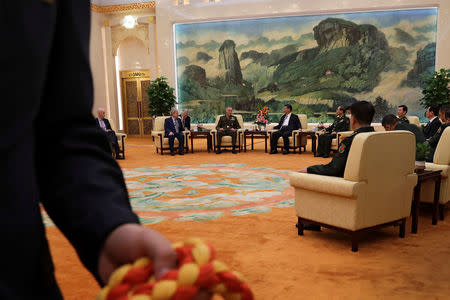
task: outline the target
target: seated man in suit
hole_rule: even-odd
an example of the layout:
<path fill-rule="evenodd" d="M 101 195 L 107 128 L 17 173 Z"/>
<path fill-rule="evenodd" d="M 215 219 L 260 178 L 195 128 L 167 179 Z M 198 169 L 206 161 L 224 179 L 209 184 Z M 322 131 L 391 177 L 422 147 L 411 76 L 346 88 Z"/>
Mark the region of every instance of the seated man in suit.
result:
<path fill-rule="evenodd" d="M 191 119 L 188 113 L 188 111 L 187 109 L 183 109 L 181 116 L 181 119 L 182 125 L 185 131 L 190 131 L 191 127 Z"/>
<path fill-rule="evenodd" d="M 338 106 L 336 113 L 337 115 L 334 121 L 328 128 L 324 129 L 325 133 L 319 135 L 318 141 L 318 145 L 316 157 L 321 157 L 328 158 L 330 152 L 332 140 L 337 137 L 336 132 L 348 131 L 350 128 L 350 120 L 345 116 L 345 112 L 344 107 Z"/>
<path fill-rule="evenodd" d="M 232 153 L 235 154 L 237 153 L 236 148 L 237 130 L 241 128 L 238 121 L 236 117 L 232 115 L 232 107 L 227 107 L 225 115 L 220 117 L 219 121 L 216 127 L 217 131 L 217 150 L 216 154 L 222 153 L 221 148 L 222 136 L 231 136 L 233 148 L 232 149 Z"/>
<path fill-rule="evenodd" d="M 439 117 L 439 108 L 435 106 L 429 106 L 426 112 L 426 116 L 429 120 L 429 121 L 423 129 L 423 133 L 424 133 L 426 139 L 429 139 L 434 136 L 434 135 L 438 130 L 441 126 L 442 124 Z"/>
<path fill-rule="evenodd" d="M 289 137 L 292 136 L 292 131 L 299 129 L 301 129 L 301 124 L 299 119 L 297 115 L 292 113 L 292 105 L 288 104 L 284 106 L 284 115 L 282 116 L 278 125 L 273 128 L 280 130 L 272 133 L 271 138 L 271 149 L 270 154 L 274 154 L 278 153 L 277 150 L 277 146 L 279 138 L 282 137 L 284 142 L 283 154 L 289 154 Z"/>
<path fill-rule="evenodd" d="M 446 104 L 448 105 L 444 105 L 440 108 L 439 115 L 443 123 L 437 131 L 433 137 L 427 140 L 431 148 L 431 150 L 428 158 L 427 159 L 428 162 L 433 162 L 434 154 L 442 134 L 446 128 L 450 126 L 450 105 Z"/>
<path fill-rule="evenodd" d="M 424 143 L 425 141 L 425 137 L 421 129 L 417 126 L 413 124 L 403 123 L 394 115 L 390 114 L 385 116 L 382 120 L 382 125 L 385 129 L 386 131 L 399 130 L 404 130 L 412 132 L 415 135 L 416 139 L 416 143 Z"/>
<path fill-rule="evenodd" d="M 408 107 L 405 105 L 402 105 L 398 106 L 397 116 L 400 121 L 400 122 L 409 124 L 409 120 L 407 119 L 406 115 L 408 111 Z"/>
<path fill-rule="evenodd" d="M 120 150 L 116 134 L 112 129 L 109 120 L 105 118 L 105 110 L 102 108 L 98 108 L 97 112 L 98 116 L 96 119 L 97 126 L 105 132 L 113 155 L 116 159 L 120 159 Z"/>
<path fill-rule="evenodd" d="M 178 155 L 184 155 L 184 141 L 185 141 L 183 132 L 184 130 L 181 120 L 178 116 L 178 111 L 176 108 L 172 108 L 170 113 L 172 117 L 165 119 L 164 129 L 165 133 L 165 137 L 169 139 L 169 144 L 171 155 L 173 156 L 175 155 L 174 146 L 174 141 L 176 137 L 179 143 Z"/>
<path fill-rule="evenodd" d="M 299 172 L 306 173 L 330 176 L 343 177 L 348 156 L 354 138 L 357 134 L 367 132 L 374 132 L 374 129 L 371 125 L 375 111 L 373 104 L 367 101 L 359 101 L 354 103 L 350 106 L 351 114 L 350 122 L 351 128 L 354 132 L 352 135 L 346 138 L 339 144 L 338 151 L 333 157 L 332 161 L 325 165 L 315 165 L 300 170 Z M 303 229 L 310 230 L 320 231 L 320 226 L 308 225 Z"/>

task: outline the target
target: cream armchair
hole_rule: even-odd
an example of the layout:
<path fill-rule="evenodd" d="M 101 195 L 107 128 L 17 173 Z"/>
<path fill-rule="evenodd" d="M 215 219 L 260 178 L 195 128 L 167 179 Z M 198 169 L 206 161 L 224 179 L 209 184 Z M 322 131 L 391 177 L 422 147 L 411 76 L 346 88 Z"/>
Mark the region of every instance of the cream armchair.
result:
<path fill-rule="evenodd" d="M 122 156 L 119 158 L 125 159 L 125 140 L 127 137 L 128 136 L 124 133 L 118 132 L 115 130 L 114 121 L 115 120 L 110 119 L 110 121 L 111 129 L 116 133 L 117 141 L 118 139 L 119 150 L 119 154 Z"/>
<path fill-rule="evenodd" d="M 238 114 L 232 116 L 235 116 L 241 128 L 237 130 L 237 145 L 240 153 L 242 146 L 243 138 L 243 134 L 245 130 L 244 123 L 242 115 Z M 213 139 L 213 143 L 214 151 L 218 150 L 217 149 L 217 130 L 216 130 L 219 120 L 222 115 L 218 115 L 215 122 L 214 129 L 210 131 Z M 231 136 L 222 136 L 221 148 L 228 148 L 233 147 L 232 143 L 232 139 Z"/>
<path fill-rule="evenodd" d="M 342 132 L 337 132 L 336 137 L 337 138 L 332 139 L 331 150 L 336 152 L 338 151 L 338 147 L 339 145 L 342 141 L 344 139 L 354 133 L 352 132 L 354 131 L 344 131 Z M 316 137 L 318 141 L 319 135 L 320 135 L 324 133 L 325 132 L 318 131 L 317 133 L 316 131 Z M 316 143 L 316 147 L 318 147 L 318 143 Z"/>
<path fill-rule="evenodd" d="M 307 115 L 303 114 L 296 114 L 299 118 L 301 125 L 302 129 L 292 131 L 292 136 L 289 137 L 289 148 L 293 150 L 294 154 L 298 148 L 300 152 L 300 148 L 303 147 L 305 152 L 306 150 L 307 140 L 307 136 L 302 136 L 300 137 L 299 133 L 303 130 L 308 130 L 308 128 Z M 284 143 L 283 138 L 280 137 L 277 142 L 277 148 L 284 148 Z M 272 137 L 271 134 L 279 130 L 275 129 L 270 129 L 272 130 L 268 130 L 269 136 L 270 141 Z"/>
<path fill-rule="evenodd" d="M 419 117 L 415 116 L 407 116 L 407 120 L 408 119 L 410 124 L 413 124 L 419 127 L 421 126 L 420 122 Z"/>
<path fill-rule="evenodd" d="M 156 153 L 161 153 L 161 155 L 163 155 L 163 151 L 166 150 L 170 150 L 169 143 L 169 139 L 165 137 L 164 138 L 165 132 L 164 127 L 165 119 L 170 118 L 167 116 L 159 116 L 161 117 L 156 117 L 154 120 L 154 125 L 152 133 L 152 136 L 154 140 L 154 144 L 156 149 Z M 187 151 L 188 147 L 188 135 L 189 133 L 185 131 L 184 133 L 185 139 L 185 151 Z M 177 139 L 175 139 L 174 142 L 174 148 L 178 148 L 179 144 Z"/>
<path fill-rule="evenodd" d="M 426 170 L 441 170 L 441 180 L 439 204 L 440 219 L 444 221 L 444 211 L 446 206 L 450 201 L 450 182 L 449 178 L 450 174 L 450 127 L 447 127 L 442 134 L 436 149 L 433 159 L 433 163 L 426 163 Z M 422 183 L 421 189 L 421 193 L 420 198 L 421 202 L 433 203 L 434 195 L 434 181 L 426 181 Z"/>
<path fill-rule="evenodd" d="M 290 176 L 290 183 L 295 189 L 295 206 L 298 219 L 298 234 L 303 236 L 303 226 L 305 222 L 315 224 L 350 233 L 352 241 L 352 251 L 358 251 L 358 242 L 362 233 L 383 226 L 400 224 L 400 237 L 404 237 L 406 219 L 410 214 L 412 201 L 413 189 L 417 182 L 417 176 L 414 172 L 415 164 L 415 138 L 412 133 L 404 131 L 361 133 L 356 136 L 352 144 L 343 178 L 301 173 L 295 173 Z"/>

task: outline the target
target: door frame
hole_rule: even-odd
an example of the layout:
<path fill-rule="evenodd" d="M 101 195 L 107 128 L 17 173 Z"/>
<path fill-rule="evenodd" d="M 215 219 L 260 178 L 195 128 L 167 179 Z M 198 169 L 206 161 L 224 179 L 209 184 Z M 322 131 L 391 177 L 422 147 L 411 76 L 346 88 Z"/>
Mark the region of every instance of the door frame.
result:
<path fill-rule="evenodd" d="M 143 106 L 142 108 L 143 101 L 141 85 L 141 81 L 150 81 L 150 70 L 128 70 L 126 71 L 120 71 L 121 91 L 122 97 L 122 111 L 124 123 L 124 131 L 131 136 L 135 136 L 144 137 L 144 128 L 143 119 L 146 117 L 143 117 Z M 137 119 L 139 124 L 139 135 L 130 135 L 128 132 L 128 117 L 126 91 L 126 82 L 135 80 L 137 81 L 137 91 L 138 115 Z M 135 119 L 134 117 L 131 119 Z"/>

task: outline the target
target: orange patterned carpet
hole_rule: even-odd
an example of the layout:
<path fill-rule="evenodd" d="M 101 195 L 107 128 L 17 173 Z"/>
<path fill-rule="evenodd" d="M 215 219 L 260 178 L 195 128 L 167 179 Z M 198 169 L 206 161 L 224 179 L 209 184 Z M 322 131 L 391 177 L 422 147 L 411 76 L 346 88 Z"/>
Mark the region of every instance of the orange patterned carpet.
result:
<path fill-rule="evenodd" d="M 248 202 L 239 202 L 205 210 L 203 206 L 199 212 L 215 212 L 216 216 L 202 221 L 197 218 L 177 220 L 178 216 L 193 208 L 185 208 L 178 215 L 158 206 L 161 216 L 167 216 L 164 220 L 151 221 L 147 226 L 160 231 L 173 241 L 179 241 L 192 236 L 201 237 L 215 246 L 219 258 L 244 274 L 257 299 L 354 298 L 362 299 L 383 298 L 421 298 L 450 299 L 450 212 L 446 213 L 446 220 L 432 227 L 430 209 L 425 207 L 419 220 L 419 232 L 416 236 L 408 232 L 405 239 L 397 238 L 398 228 L 387 228 L 367 235 L 360 245 L 359 253 L 350 252 L 350 240 L 343 234 L 326 229 L 321 232 L 306 232 L 304 237 L 298 237 L 294 226 L 296 219 L 294 208 L 288 205 L 272 205 L 282 199 L 292 197 L 292 189 L 288 187 L 272 198 L 265 198 L 259 202 L 255 200 L 255 207 L 267 207 L 262 211 L 255 211 Z M 124 170 L 163 169 L 185 166 L 186 169 L 212 165 L 235 164 L 253 172 L 259 169 L 264 173 L 267 168 L 283 180 L 286 170 L 294 171 L 312 164 L 322 163 L 329 160 L 314 158 L 310 153 L 284 156 L 265 154 L 261 141 L 256 146 L 256 150 L 236 155 L 229 153 L 218 155 L 207 152 L 203 141 L 198 141 L 194 146 L 199 152 L 183 156 L 156 155 L 151 140 L 147 139 L 129 138 L 127 142 L 127 159 L 119 162 Z M 66 299 L 94 299 L 100 289 L 89 273 L 84 270 L 75 253 L 67 241 L 54 226 L 47 226 L 47 232 L 56 269 L 56 276 Z M 165 194 L 151 200 L 162 201 L 173 200 L 171 193 L 185 195 L 185 189 L 177 191 L 164 190 Z M 145 207 L 137 210 L 140 217 L 158 217 L 158 212 L 146 212 Z M 211 192 L 198 189 L 194 190 L 201 198 L 218 191 L 216 186 Z M 148 193 L 139 194 L 139 186 L 134 186 L 135 197 L 147 197 Z M 251 208 L 249 213 L 232 213 L 241 208 Z M 240 181 L 239 190 L 245 179 L 230 179 L 230 185 Z M 151 183 L 152 179 L 145 179 L 141 183 Z M 217 200 L 211 199 L 201 204 Z M 407 225 L 410 230 L 410 220 Z M 135 198 L 140 200 L 148 198 Z"/>

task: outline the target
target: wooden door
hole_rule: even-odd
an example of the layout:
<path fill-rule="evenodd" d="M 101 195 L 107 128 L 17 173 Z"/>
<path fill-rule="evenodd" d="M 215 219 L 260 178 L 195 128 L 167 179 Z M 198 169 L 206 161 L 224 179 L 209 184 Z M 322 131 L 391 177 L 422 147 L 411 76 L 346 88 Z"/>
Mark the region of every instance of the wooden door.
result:
<path fill-rule="evenodd" d="M 152 120 L 149 115 L 148 102 L 148 97 L 146 90 L 149 84 L 150 84 L 149 71 L 127 71 L 121 72 L 123 109 L 124 129 L 127 134 L 133 136 L 151 136 Z"/>

